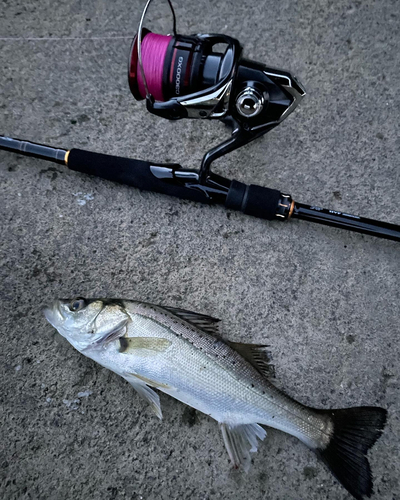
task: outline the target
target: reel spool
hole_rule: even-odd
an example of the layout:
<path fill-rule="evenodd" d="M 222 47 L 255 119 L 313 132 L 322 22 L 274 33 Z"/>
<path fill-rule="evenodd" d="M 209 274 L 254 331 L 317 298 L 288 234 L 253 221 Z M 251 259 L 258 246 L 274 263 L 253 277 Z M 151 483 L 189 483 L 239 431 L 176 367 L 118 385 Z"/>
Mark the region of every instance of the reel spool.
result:
<path fill-rule="evenodd" d="M 128 69 L 128 81 L 133 96 L 138 100 L 146 99 L 147 110 L 154 114 L 172 120 L 184 118 L 219 119 L 233 128 L 231 137 L 209 151 L 203 158 L 200 173 L 200 180 L 205 181 L 208 175 L 211 163 L 217 158 L 246 144 L 269 131 L 280 123 L 295 109 L 305 93 L 303 87 L 289 72 L 275 69 L 242 57 L 242 48 L 238 40 L 227 35 L 215 34 L 201 34 L 186 36 L 176 34 L 176 18 L 171 2 L 168 0 L 174 19 L 173 35 L 163 35 L 155 34 L 143 27 L 145 15 L 152 0 L 148 0 L 139 23 L 138 33 L 132 43 Z"/>

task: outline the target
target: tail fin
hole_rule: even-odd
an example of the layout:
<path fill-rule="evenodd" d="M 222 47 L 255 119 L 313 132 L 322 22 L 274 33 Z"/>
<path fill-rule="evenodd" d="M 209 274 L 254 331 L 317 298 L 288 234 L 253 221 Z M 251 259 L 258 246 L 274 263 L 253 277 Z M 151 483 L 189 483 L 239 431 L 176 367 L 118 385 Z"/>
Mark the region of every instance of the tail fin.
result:
<path fill-rule="evenodd" d="M 357 407 L 355 408 L 322 411 L 325 415 L 329 415 L 333 423 L 333 433 L 330 441 L 326 448 L 316 450 L 318 455 L 342 485 L 358 500 L 362 500 L 363 496 L 370 497 L 373 492 L 372 476 L 369 463 L 366 454 L 380 436 L 386 422 L 387 411 L 378 407 Z"/>

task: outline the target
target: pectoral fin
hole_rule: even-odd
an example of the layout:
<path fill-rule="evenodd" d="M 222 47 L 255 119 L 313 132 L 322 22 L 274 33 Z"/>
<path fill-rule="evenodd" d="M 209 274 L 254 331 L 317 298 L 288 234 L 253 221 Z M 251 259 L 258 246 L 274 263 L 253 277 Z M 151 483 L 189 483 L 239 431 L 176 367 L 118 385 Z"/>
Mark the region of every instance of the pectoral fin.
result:
<path fill-rule="evenodd" d="M 171 345 L 171 341 L 163 338 L 147 337 L 120 337 L 119 339 L 120 345 L 119 352 L 125 354 L 133 354 L 137 351 L 145 350 L 150 351 L 157 353 L 159 352 L 163 352 Z"/>
<path fill-rule="evenodd" d="M 235 426 L 231 426 L 225 423 L 220 423 L 220 426 L 225 445 L 231 461 L 235 468 L 242 466 L 247 473 L 251 464 L 250 452 L 256 452 L 258 444 L 257 439 L 263 440 L 266 436 L 266 431 L 259 425 L 255 423 Z"/>
<path fill-rule="evenodd" d="M 160 399 L 158 395 L 154 390 L 147 386 L 145 382 L 141 380 L 134 374 L 125 374 L 124 377 L 144 400 L 147 401 L 153 411 L 160 420 L 162 419 L 162 412 L 160 403 Z"/>

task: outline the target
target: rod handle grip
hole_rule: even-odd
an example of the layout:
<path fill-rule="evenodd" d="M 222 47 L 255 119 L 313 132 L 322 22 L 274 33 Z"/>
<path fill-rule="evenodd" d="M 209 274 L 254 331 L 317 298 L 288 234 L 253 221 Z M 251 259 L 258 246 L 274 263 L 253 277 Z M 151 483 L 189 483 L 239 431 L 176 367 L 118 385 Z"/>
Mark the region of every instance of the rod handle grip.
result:
<path fill-rule="evenodd" d="M 131 159 L 98 153 L 77 149 L 72 149 L 69 154 L 68 159 L 68 167 L 73 170 L 92 175 L 145 190 L 156 192 L 194 201 L 206 202 L 207 200 L 203 193 L 199 191 L 191 189 L 177 183 L 175 179 L 161 178 L 153 174 L 154 167 L 163 169 L 167 172 L 174 172 L 181 169 L 180 165 L 176 164 L 159 164 L 135 159 Z"/>

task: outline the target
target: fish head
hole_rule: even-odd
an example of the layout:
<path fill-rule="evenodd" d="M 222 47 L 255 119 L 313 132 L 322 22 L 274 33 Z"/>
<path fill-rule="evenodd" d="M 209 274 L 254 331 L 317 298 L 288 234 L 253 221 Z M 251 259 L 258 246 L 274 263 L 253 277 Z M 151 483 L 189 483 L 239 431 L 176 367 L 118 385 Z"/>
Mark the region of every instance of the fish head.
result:
<path fill-rule="evenodd" d="M 95 348 L 103 345 L 110 341 L 115 339 L 124 334 L 129 318 L 122 301 L 110 299 L 86 299 L 80 297 L 73 299 L 57 299 L 43 310 L 45 316 L 49 323 L 79 351 L 91 347 Z"/>

